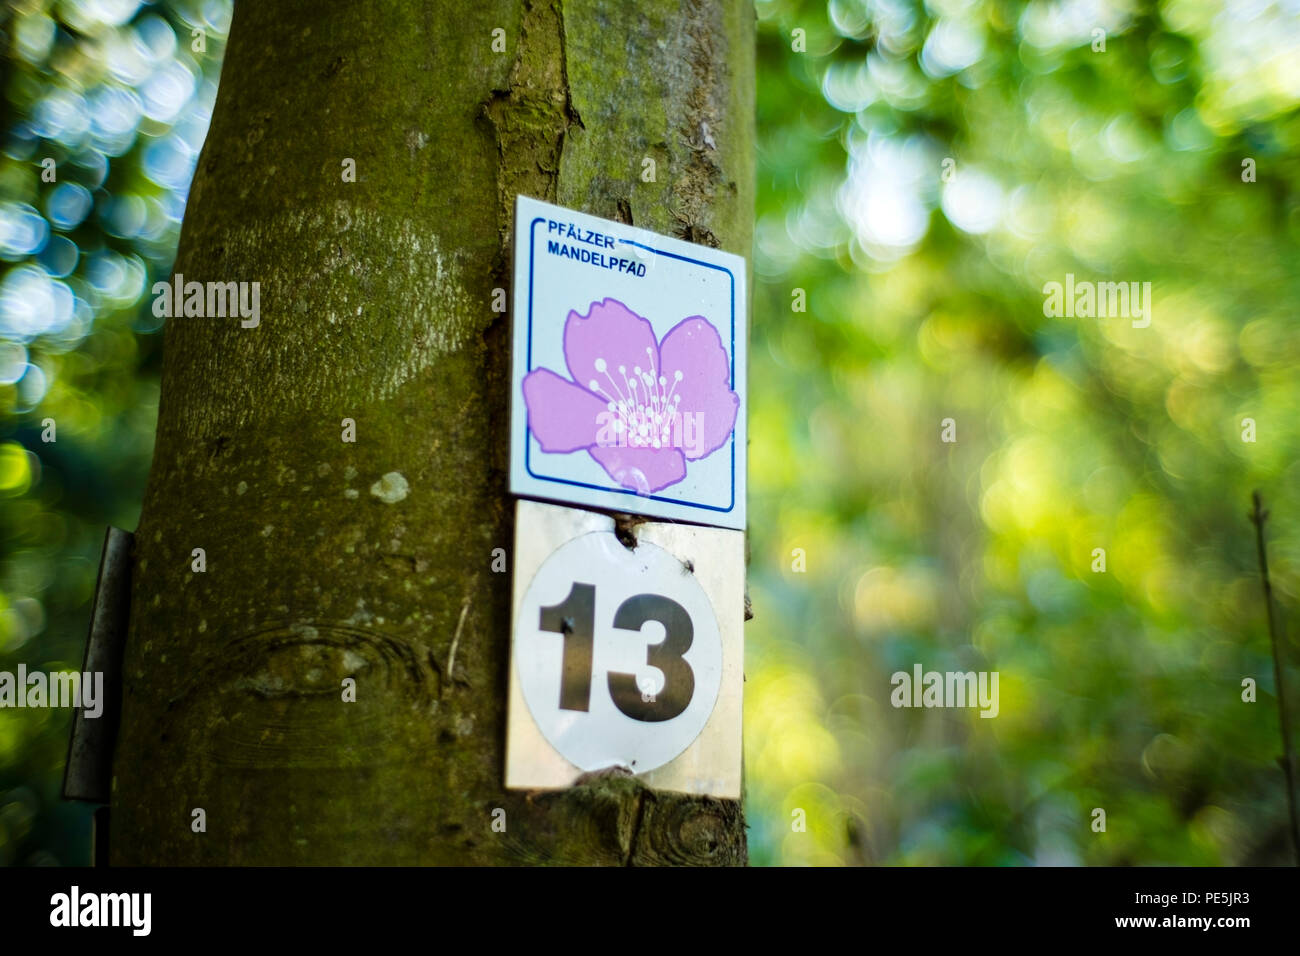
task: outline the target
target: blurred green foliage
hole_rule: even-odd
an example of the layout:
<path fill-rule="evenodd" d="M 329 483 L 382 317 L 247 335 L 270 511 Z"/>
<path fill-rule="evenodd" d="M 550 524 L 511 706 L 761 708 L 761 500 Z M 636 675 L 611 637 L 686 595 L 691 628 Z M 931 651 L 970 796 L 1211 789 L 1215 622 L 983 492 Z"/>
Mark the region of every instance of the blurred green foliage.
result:
<path fill-rule="evenodd" d="M 170 270 L 191 175 L 210 117 L 231 10 L 228 0 L 145 2 L 137 0 L 17 0 L 0 13 L 0 100 L 5 108 L 0 177 L 0 670 L 80 670 L 105 525 L 135 528 L 152 448 L 157 409 L 160 324 L 147 307 L 147 288 Z M 90 807 L 59 799 L 71 717 L 67 709 L 0 709 L 0 863 L 87 863 Z"/>
<path fill-rule="evenodd" d="M 747 629 L 746 758 L 752 857 L 761 863 L 1048 864 L 1292 863 L 1273 672 L 1248 507 L 1255 487 L 1271 508 L 1270 557 L 1279 603 L 1292 610 L 1300 597 L 1300 261 L 1300 4 L 1165 2 L 759 2 L 759 193 L 751 381 L 751 621 Z M 919 663 L 927 670 L 1000 672 L 1000 713 L 892 708 L 890 675 Z M 1125 318 L 1049 318 L 1044 285 L 1075 280 L 1152 282 L 1153 321 L 1144 329 Z M 1258 703 L 1242 702 L 1242 678 L 1258 681 Z M 957 442 L 941 442 L 941 421 L 954 419 Z M 1106 833 L 1091 830 L 1095 807 L 1107 811 Z M 792 830 L 793 809 L 806 810 L 807 833 Z M 1093 572 L 1094 548 L 1105 549 L 1106 572 Z M 1243 418 L 1255 420 L 1256 442 L 1243 441 Z"/>
<path fill-rule="evenodd" d="M 1300 4 L 1287 3 L 775 0 L 759 3 L 759 195 L 751 376 L 751 585 L 756 617 L 747 627 L 746 754 L 751 851 L 755 863 L 1221 864 L 1290 862 L 1274 681 L 1247 508 L 1253 487 L 1266 495 L 1275 588 L 1285 611 L 1300 600 L 1300 262 Z M 230 12 L 229 0 L 21 0 L 0 14 L 4 118 L 0 188 L 0 670 L 79 668 L 104 524 L 134 529 L 153 440 L 160 340 L 143 294 L 170 267 L 190 177 L 208 124 Z M 89 809 L 58 799 L 70 715 L 64 710 L 0 710 L 0 863 L 86 862 Z M 998 670 L 1001 713 L 892 708 L 890 675 L 918 663 L 928 670 Z M 1045 316 L 1044 283 L 1076 280 L 1151 282 L 1153 322 Z M 1258 681 L 1258 703 L 1241 702 L 1242 678 Z M 1106 809 L 1106 833 L 1091 830 L 1094 807 Z M 954 420 L 957 442 L 940 441 L 942 420 Z M 41 441 L 44 419 L 55 419 L 57 442 Z M 1243 442 L 1243 418 L 1254 419 L 1257 441 Z M 55 160 L 56 182 L 42 181 L 44 158 Z M 1094 572 L 1094 548 L 1106 549 L 1106 572 Z"/>

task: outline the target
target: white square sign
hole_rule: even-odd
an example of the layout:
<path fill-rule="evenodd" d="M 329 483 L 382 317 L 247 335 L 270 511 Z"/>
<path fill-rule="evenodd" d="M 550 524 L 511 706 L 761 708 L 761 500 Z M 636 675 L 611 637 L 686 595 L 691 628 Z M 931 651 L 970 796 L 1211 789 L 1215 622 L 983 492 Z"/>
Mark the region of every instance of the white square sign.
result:
<path fill-rule="evenodd" d="M 731 254 L 519 196 L 516 207 L 511 443 L 511 490 L 513 494 L 739 529 L 745 528 L 746 476 L 746 362 L 747 344 L 745 259 Z"/>
<path fill-rule="evenodd" d="M 738 799 L 741 791 L 741 728 L 743 681 L 744 534 L 735 530 L 650 521 L 635 526 L 635 547 L 627 547 L 615 536 L 613 518 L 594 512 L 523 500 L 517 504 L 506 779 L 508 789 L 568 788 L 584 773 L 620 766 L 656 788 Z"/>

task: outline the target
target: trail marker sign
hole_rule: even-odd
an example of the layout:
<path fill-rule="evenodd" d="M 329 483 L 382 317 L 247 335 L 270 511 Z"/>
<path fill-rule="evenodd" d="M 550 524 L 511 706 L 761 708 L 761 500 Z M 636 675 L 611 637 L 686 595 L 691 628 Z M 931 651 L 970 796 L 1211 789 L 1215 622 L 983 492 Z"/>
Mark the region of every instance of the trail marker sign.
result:
<path fill-rule="evenodd" d="M 746 472 L 746 278 L 744 258 L 520 196 L 516 208 L 510 487 L 512 494 L 738 529 L 745 528 Z"/>
<path fill-rule="evenodd" d="M 506 783 L 509 788 L 564 788 L 583 773 L 620 765 L 657 788 L 739 799 L 741 787 L 741 719 L 743 671 L 743 533 L 730 530 L 655 522 L 636 525 L 637 545 L 629 549 L 615 536 L 612 518 L 597 513 L 523 500 L 517 506 L 513 594 L 513 636 L 509 688 Z"/>

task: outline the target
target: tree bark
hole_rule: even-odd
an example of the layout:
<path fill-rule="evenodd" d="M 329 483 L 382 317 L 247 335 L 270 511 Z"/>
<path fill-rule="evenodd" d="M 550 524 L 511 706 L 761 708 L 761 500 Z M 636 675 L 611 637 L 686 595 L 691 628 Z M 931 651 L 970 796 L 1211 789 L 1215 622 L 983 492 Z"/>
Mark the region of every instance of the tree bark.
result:
<path fill-rule="evenodd" d="M 242 329 L 238 318 L 172 318 L 168 324 L 156 449 L 140 525 L 112 802 L 112 861 L 116 864 L 251 864 L 744 863 L 746 850 L 740 804 L 651 791 L 632 777 L 598 777 L 564 792 L 506 793 L 503 763 L 510 614 L 510 575 L 491 573 L 492 549 L 512 549 L 513 502 L 508 493 L 509 316 L 492 312 L 493 289 L 509 289 L 512 205 L 517 192 L 748 255 L 753 224 L 753 10 L 746 0 L 479 0 L 471 4 L 385 0 L 343 3 L 261 0 L 238 4 L 211 127 L 193 182 L 175 269 L 188 281 L 261 282 L 261 325 Z M 341 441 L 342 419 L 355 420 L 356 443 Z M 656 182 L 642 181 L 643 157 L 656 160 Z M 355 677 L 356 703 L 343 703 L 341 685 Z M 356 160 L 356 183 L 341 178 L 343 159 Z M 206 571 L 192 571 L 192 549 L 205 549 Z M 506 52 L 492 52 L 495 28 L 504 30 Z M 495 808 L 505 809 L 505 833 L 492 829 Z M 206 832 L 194 832 L 195 808 L 204 809 Z"/>

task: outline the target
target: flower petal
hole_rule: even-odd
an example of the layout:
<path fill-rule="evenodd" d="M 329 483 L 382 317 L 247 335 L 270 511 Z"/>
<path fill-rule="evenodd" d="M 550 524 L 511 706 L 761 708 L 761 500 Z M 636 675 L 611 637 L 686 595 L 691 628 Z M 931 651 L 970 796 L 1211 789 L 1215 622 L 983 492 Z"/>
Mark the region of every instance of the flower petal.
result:
<path fill-rule="evenodd" d="M 725 445 L 733 430 L 739 407 L 739 396 L 729 388 L 729 361 L 716 328 L 703 316 L 693 316 L 682 321 L 665 335 L 660 347 L 663 375 L 673 390 L 674 397 L 679 396 L 678 409 L 683 418 L 681 447 L 688 461 L 702 458 Z M 680 372 L 683 377 L 672 386 L 675 376 Z"/>
<path fill-rule="evenodd" d="M 596 445 L 598 433 L 609 416 L 606 402 L 546 368 L 540 368 L 528 373 L 522 381 L 522 389 L 528 412 L 528 427 L 541 444 L 542 451 L 550 453 L 566 453 Z"/>
<path fill-rule="evenodd" d="M 597 384 L 591 390 L 609 400 L 618 401 L 628 396 L 630 389 L 628 382 L 635 377 L 634 369 L 640 368 L 646 373 L 660 362 L 655 335 L 651 323 L 633 312 L 618 300 L 607 298 L 599 302 L 593 302 L 586 317 L 574 310 L 569 313 L 565 325 L 563 343 L 567 366 L 574 381 L 587 388 L 593 381 Z M 638 381 L 637 388 L 645 387 Z"/>
<path fill-rule="evenodd" d="M 623 444 L 601 447 L 592 447 L 587 450 L 613 479 L 623 486 L 643 495 L 650 494 L 683 480 L 686 473 L 685 461 L 680 450 L 668 447 L 658 449 L 629 447 Z"/>

